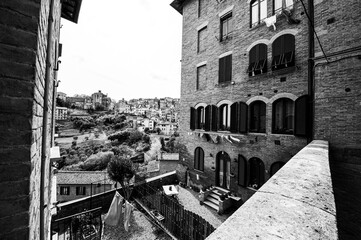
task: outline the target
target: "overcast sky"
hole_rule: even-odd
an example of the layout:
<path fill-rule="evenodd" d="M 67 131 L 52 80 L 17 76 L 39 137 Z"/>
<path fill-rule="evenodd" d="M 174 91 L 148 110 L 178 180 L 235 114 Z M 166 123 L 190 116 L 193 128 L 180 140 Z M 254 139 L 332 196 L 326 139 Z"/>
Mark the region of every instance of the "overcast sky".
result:
<path fill-rule="evenodd" d="M 60 68 L 58 75 L 60 82 L 58 91 L 63 92 L 70 96 L 77 94 L 85 94 L 89 95 L 100 90 L 112 98 L 118 100 L 124 98 L 128 100 L 132 98 L 163 97 L 180 97 L 181 44 L 182 36 L 182 16 L 170 6 L 171 0 L 133 0 L 129 1 L 117 0 L 110 0 L 98 1 L 91 0 L 82 2 L 78 25 L 63 19 L 60 40 L 63 45 Z"/>

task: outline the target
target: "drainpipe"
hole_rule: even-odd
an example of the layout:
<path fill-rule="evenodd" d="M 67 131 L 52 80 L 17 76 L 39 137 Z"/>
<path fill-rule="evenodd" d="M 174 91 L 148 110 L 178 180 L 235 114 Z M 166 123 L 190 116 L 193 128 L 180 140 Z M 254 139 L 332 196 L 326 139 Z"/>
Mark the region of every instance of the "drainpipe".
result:
<path fill-rule="evenodd" d="M 53 16 L 54 4 L 54 0 L 50 0 L 49 14 L 48 19 L 47 44 L 46 66 L 45 79 L 44 93 L 43 104 L 43 123 L 42 142 L 41 163 L 41 167 L 40 172 L 41 170 L 40 189 L 40 240 L 45 240 L 44 231 L 44 208 L 50 207 L 45 204 L 45 195 L 44 197 L 45 189 L 45 176 L 48 176 L 45 172 L 45 166 L 47 158 L 48 148 L 51 146 L 47 146 L 48 138 L 48 121 L 49 115 L 48 111 L 49 107 L 49 94 L 50 82 L 52 77 L 52 73 L 51 56 L 53 44 L 52 38 L 53 32 L 53 23 L 54 21 Z"/>
<path fill-rule="evenodd" d="M 312 0 L 308 0 L 308 12 L 310 19 L 308 23 L 308 40 L 309 44 L 308 49 L 308 89 L 309 101 L 308 105 L 309 109 L 309 113 L 308 120 L 309 126 L 308 126 L 311 132 L 308 136 L 307 139 L 308 143 L 309 143 L 313 140 L 314 136 L 314 118 L 315 106 L 314 79 L 314 59 L 313 61 L 314 55 L 314 32 L 313 28 L 314 16 L 314 1 Z"/>

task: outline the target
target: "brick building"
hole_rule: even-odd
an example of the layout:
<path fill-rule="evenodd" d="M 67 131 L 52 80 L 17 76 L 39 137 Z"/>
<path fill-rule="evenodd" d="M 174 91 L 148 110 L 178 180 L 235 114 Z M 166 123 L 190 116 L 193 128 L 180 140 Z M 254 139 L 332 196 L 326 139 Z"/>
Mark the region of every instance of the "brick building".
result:
<path fill-rule="evenodd" d="M 115 182 L 109 179 L 108 175 L 106 171 L 59 171 L 56 175 L 57 191 L 57 201 L 62 202 L 69 201 L 85 197 L 90 196 L 104 192 L 114 189 Z"/>
<path fill-rule="evenodd" d="M 0 202 L 1 206 L 0 215 L 0 239 L 50 239 L 50 233 L 51 211 L 52 205 L 50 200 L 51 190 L 51 172 L 50 152 L 53 142 L 53 132 L 55 112 L 55 98 L 56 94 L 59 46 L 60 21 L 61 17 L 77 23 L 81 0 L 36 0 L 7 0 L 0 3 L 0 102 L 0 112 L 1 116 L 0 131 Z"/>
<path fill-rule="evenodd" d="M 331 152 L 339 156 L 343 153 L 349 154 L 346 158 L 360 165 L 360 124 L 356 119 L 360 119 L 360 81 L 358 77 L 360 73 L 360 33 L 359 18 L 360 2 L 355 0 L 340 5 L 333 1 L 320 0 L 316 1 L 263 0 L 241 1 L 232 0 L 216 1 L 194 0 L 175 0 L 171 4 L 183 17 L 182 68 L 180 116 L 180 131 L 182 139 L 193 159 L 185 159 L 189 166 L 189 181 L 191 185 L 201 186 L 216 185 L 235 192 L 246 200 L 312 138 L 330 140 Z M 314 36 L 314 31 L 319 35 L 321 44 L 329 57 L 330 63 L 326 63 L 317 40 Z M 314 28 L 308 19 L 314 19 Z"/>

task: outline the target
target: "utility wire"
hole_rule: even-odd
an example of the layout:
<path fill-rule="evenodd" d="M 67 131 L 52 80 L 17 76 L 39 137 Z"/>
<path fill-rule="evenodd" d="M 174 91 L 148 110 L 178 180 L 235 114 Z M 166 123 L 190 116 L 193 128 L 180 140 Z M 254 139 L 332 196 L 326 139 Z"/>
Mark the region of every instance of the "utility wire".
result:
<path fill-rule="evenodd" d="M 311 19 L 308 13 L 304 3 L 303 0 L 300 0 L 302 4 L 307 17 L 310 23 L 314 33 L 316 37 L 322 52 L 323 52 L 323 54 L 327 62 L 328 64 L 329 62 L 329 61 L 325 52 L 318 36 L 316 31 L 315 30 L 313 23 L 311 20 Z"/>

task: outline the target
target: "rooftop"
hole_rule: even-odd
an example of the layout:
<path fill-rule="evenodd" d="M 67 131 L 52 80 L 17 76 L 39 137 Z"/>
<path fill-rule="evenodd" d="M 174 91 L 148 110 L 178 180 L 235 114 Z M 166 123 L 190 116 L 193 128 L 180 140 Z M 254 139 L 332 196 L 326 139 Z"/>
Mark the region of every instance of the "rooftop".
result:
<path fill-rule="evenodd" d="M 89 184 L 93 183 L 100 182 L 104 184 L 113 184 L 115 183 L 111 180 L 110 180 L 106 171 L 60 171 L 56 174 L 57 180 L 57 184 Z"/>

